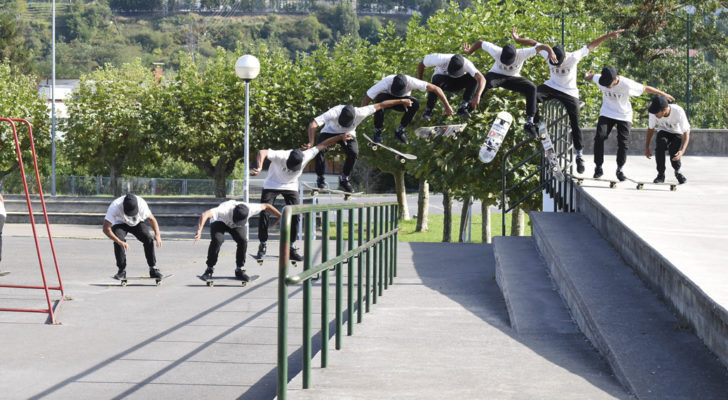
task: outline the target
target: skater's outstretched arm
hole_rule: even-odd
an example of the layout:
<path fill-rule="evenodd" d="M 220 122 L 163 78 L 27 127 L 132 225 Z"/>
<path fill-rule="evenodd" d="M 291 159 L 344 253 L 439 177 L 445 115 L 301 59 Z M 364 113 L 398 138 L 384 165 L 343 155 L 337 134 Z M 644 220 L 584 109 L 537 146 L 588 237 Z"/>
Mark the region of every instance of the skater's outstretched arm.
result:
<path fill-rule="evenodd" d="M 526 37 L 524 38 L 519 37 L 516 26 L 514 26 L 512 32 L 512 37 L 515 42 L 522 45 L 533 46 L 534 46 L 539 43 L 535 40 Z"/>
<path fill-rule="evenodd" d="M 425 67 L 424 62 L 422 61 L 420 61 L 417 68 L 417 79 L 423 80 L 422 79 Z"/>
<path fill-rule="evenodd" d="M 685 132 L 684 131 L 682 138 L 682 142 L 681 147 L 680 149 L 672 159 L 672 161 L 679 161 L 683 155 L 684 155 L 690 139 L 690 132 L 689 130 Z"/>
<path fill-rule="evenodd" d="M 409 99 L 396 99 L 392 100 L 389 100 L 379 103 L 373 105 L 376 111 L 400 105 L 403 105 L 405 112 L 412 105 L 412 101 Z"/>
<path fill-rule="evenodd" d="M 353 139 L 352 135 L 348 133 L 344 134 L 331 137 L 320 143 L 315 147 L 320 151 L 321 151 L 339 141 L 348 141 Z"/>
<path fill-rule="evenodd" d="M 129 251 L 130 247 L 129 247 L 128 243 L 125 242 L 121 240 L 115 235 L 111 229 L 112 225 L 111 221 L 105 220 L 103 226 L 102 230 L 107 237 L 108 237 L 114 242 L 120 246 L 125 250 L 123 251 Z"/>
<path fill-rule="evenodd" d="M 268 154 L 268 150 L 267 149 L 266 149 L 259 150 L 256 160 L 257 166 L 249 171 L 251 176 L 255 176 L 259 174 L 262 170 L 263 164 L 266 159 Z"/>
<path fill-rule="evenodd" d="M 278 211 L 276 207 L 275 207 L 271 204 L 265 203 L 261 203 L 262 212 L 266 211 L 270 211 L 272 213 L 280 220 L 282 214 Z"/>
<path fill-rule="evenodd" d="M 361 106 L 363 107 L 368 105 L 371 101 L 372 99 L 367 95 L 365 95 L 362 100 Z"/>
<path fill-rule="evenodd" d="M 549 57 L 549 58 L 554 64 L 558 64 L 558 60 L 550 45 L 544 44 L 540 44 L 536 46 L 535 45 L 536 52 L 546 51 L 548 53 Z"/>
<path fill-rule="evenodd" d="M 308 143 L 303 145 L 302 148 L 304 150 L 311 148 L 314 144 L 315 133 L 319 127 L 318 123 L 314 120 L 309 124 L 308 129 L 308 133 L 309 141 Z"/>
<path fill-rule="evenodd" d="M 212 217 L 212 209 L 210 209 L 205 211 L 201 214 L 196 227 L 197 230 L 194 239 L 194 243 L 197 243 L 201 237 L 202 230 L 204 227 L 207 220 Z"/>
<path fill-rule="evenodd" d="M 486 80 L 482 73 L 477 72 L 474 78 L 475 78 L 478 83 L 478 87 L 475 94 L 471 100 L 471 105 L 473 110 L 477 110 L 481 97 L 486 85 Z"/>
<path fill-rule="evenodd" d="M 150 224 L 155 234 L 155 235 L 154 239 L 156 243 L 156 247 L 158 248 L 162 247 L 161 234 L 158 223 L 156 219 L 153 215 L 150 215 L 148 219 L 149 219 Z"/>
<path fill-rule="evenodd" d="M 428 82 L 426 91 L 435 93 L 439 99 L 442 103 L 445 109 L 444 113 L 447 115 L 453 115 L 453 111 L 445 95 L 441 88 L 431 83 Z"/>
<path fill-rule="evenodd" d="M 646 135 L 645 148 L 645 154 L 646 158 L 651 159 L 652 153 L 651 155 L 650 146 L 649 148 L 650 144 L 652 138 L 654 134 L 655 129 L 653 128 L 648 128 L 647 131 Z"/>
<path fill-rule="evenodd" d="M 475 42 L 470 46 L 469 47 L 467 43 L 463 43 L 463 50 L 466 54 L 470 55 L 478 49 L 482 48 L 482 44 L 483 42 L 482 40 L 478 40 Z"/>
<path fill-rule="evenodd" d="M 601 44 L 601 43 L 607 39 L 616 37 L 620 34 L 624 32 L 624 28 L 616 31 L 603 35 L 589 43 L 587 47 L 588 47 L 589 51 L 593 50 L 595 48 Z"/>
<path fill-rule="evenodd" d="M 644 91 L 648 93 L 655 94 L 662 96 L 664 96 L 668 101 L 672 102 L 676 99 L 672 96 L 660 90 L 647 85 L 644 86 Z"/>

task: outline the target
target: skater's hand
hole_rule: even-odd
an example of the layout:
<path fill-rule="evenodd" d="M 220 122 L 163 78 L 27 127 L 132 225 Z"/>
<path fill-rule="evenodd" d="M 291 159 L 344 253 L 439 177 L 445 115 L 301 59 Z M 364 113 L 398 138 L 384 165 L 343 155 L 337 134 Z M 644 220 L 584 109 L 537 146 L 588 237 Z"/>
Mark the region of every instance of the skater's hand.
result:
<path fill-rule="evenodd" d="M 122 248 L 125 252 L 126 252 L 130 250 L 130 246 L 125 242 L 121 241 L 116 244 L 119 244 Z"/>
<path fill-rule="evenodd" d="M 445 107 L 444 114 L 450 116 L 454 114 L 454 112 L 450 105 L 448 105 Z"/>
<path fill-rule="evenodd" d="M 354 137 L 349 133 L 347 133 L 340 136 L 342 142 L 347 142 L 354 139 Z"/>
<path fill-rule="evenodd" d="M 674 102 L 675 100 L 676 99 L 672 96 L 668 94 L 665 95 L 666 99 L 670 102 Z"/>
<path fill-rule="evenodd" d="M 195 235 L 194 238 L 194 243 L 197 243 L 201 238 L 201 231 L 198 230 Z"/>
<path fill-rule="evenodd" d="M 612 32 L 608 34 L 608 37 L 611 38 L 617 37 L 617 36 L 625 31 L 625 29 L 619 29 L 619 30 Z"/>
<path fill-rule="evenodd" d="M 409 99 L 401 99 L 400 101 L 405 111 L 405 113 L 410 106 L 411 108 L 412 103 L 413 102 Z"/>
<path fill-rule="evenodd" d="M 513 26 L 512 32 L 511 34 L 512 38 L 514 41 L 518 41 L 520 38 L 517 32 L 517 27 L 515 26 Z"/>
<path fill-rule="evenodd" d="M 462 48 L 465 53 L 469 55 L 473 53 L 472 52 L 476 49 L 470 47 L 467 43 L 463 43 L 463 47 Z"/>
<path fill-rule="evenodd" d="M 254 169 L 250 170 L 250 176 L 255 176 L 257 175 L 262 171 L 258 168 L 252 168 Z"/>
<path fill-rule="evenodd" d="M 309 142 L 310 143 L 307 143 L 301 146 L 301 150 L 305 150 L 304 151 L 313 147 L 313 144 Z"/>
<path fill-rule="evenodd" d="M 473 111 L 477 110 L 479 104 L 480 98 L 479 96 L 475 96 L 471 101 L 470 103 L 473 109 Z"/>
<path fill-rule="evenodd" d="M 645 148 L 645 154 L 646 158 L 651 159 L 652 154 L 651 153 L 649 148 Z"/>
<path fill-rule="evenodd" d="M 154 239 L 156 243 L 156 247 L 159 248 L 163 247 L 162 246 L 161 234 L 156 234 Z"/>
<path fill-rule="evenodd" d="M 595 73 L 591 70 L 590 70 L 588 71 L 587 71 L 584 77 L 584 80 L 587 81 L 592 81 L 594 74 Z"/>
<path fill-rule="evenodd" d="M 676 153 L 676 155 L 670 160 L 675 161 L 679 161 L 683 155 L 684 153 L 685 152 L 681 150 Z"/>

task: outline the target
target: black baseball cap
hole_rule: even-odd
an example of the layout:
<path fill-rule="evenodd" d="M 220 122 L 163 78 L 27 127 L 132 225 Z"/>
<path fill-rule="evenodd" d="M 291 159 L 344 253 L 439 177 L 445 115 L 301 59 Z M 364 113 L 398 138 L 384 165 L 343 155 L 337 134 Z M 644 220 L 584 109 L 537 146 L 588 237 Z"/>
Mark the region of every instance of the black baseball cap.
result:
<path fill-rule="evenodd" d="M 132 194 L 128 194 L 124 197 L 123 204 L 123 208 L 125 215 L 130 216 L 135 216 L 138 212 L 138 201 L 136 196 Z"/>
<path fill-rule="evenodd" d="M 652 101 L 648 109 L 648 112 L 652 114 L 656 114 L 662 111 L 669 106 L 667 99 L 663 96 L 659 95 L 652 98 Z"/>
<path fill-rule="evenodd" d="M 293 149 L 290 153 L 286 163 L 287 168 L 292 171 L 297 171 L 301 169 L 303 158 L 303 152 L 299 149 Z"/>
<path fill-rule="evenodd" d="M 560 44 L 553 47 L 553 51 L 556 56 L 558 63 L 553 63 L 549 58 L 549 63 L 552 65 L 556 66 L 560 66 L 563 62 L 565 57 L 565 51 L 562 45 L 561 46 Z"/>
<path fill-rule="evenodd" d="M 345 128 L 352 127 L 356 113 L 354 107 L 351 105 L 347 105 L 343 107 L 340 113 L 338 120 L 339 125 Z"/>
<path fill-rule="evenodd" d="M 407 85 L 407 80 L 406 75 L 402 74 L 397 74 L 393 79 L 390 89 L 391 96 L 402 97 L 406 93 Z"/>
<path fill-rule="evenodd" d="M 598 83 L 602 86 L 606 87 L 612 84 L 612 83 L 617 76 L 617 72 L 615 67 L 608 65 L 602 69 L 600 78 Z"/>
<path fill-rule="evenodd" d="M 516 49 L 514 45 L 513 44 L 509 44 L 502 48 L 502 50 L 500 60 L 503 64 L 508 65 L 512 64 L 515 61 L 516 57 Z"/>
<path fill-rule="evenodd" d="M 237 204 L 233 210 L 233 221 L 234 223 L 238 223 L 244 220 L 248 217 L 249 210 L 247 206 L 244 204 Z"/>
<path fill-rule="evenodd" d="M 463 69 L 465 58 L 461 55 L 457 54 L 457 55 L 452 56 L 448 64 L 447 70 L 449 75 L 455 75 L 459 73 Z"/>

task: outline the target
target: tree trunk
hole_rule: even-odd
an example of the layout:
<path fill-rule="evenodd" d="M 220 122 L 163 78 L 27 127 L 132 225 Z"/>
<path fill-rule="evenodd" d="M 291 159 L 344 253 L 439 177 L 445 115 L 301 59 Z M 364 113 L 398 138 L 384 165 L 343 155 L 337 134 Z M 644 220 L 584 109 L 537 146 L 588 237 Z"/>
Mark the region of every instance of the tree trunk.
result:
<path fill-rule="evenodd" d="M 521 207 L 517 207 L 511 211 L 511 215 L 512 219 L 510 236 L 524 236 L 524 230 L 525 214 Z"/>
<path fill-rule="evenodd" d="M 462 207 L 460 222 L 459 235 L 458 233 L 459 242 L 465 242 L 466 240 L 467 229 L 469 225 L 468 222 L 468 218 L 473 218 L 469 214 L 470 206 L 472 203 L 472 197 L 466 197 L 463 202 Z"/>
<path fill-rule="evenodd" d="M 117 171 L 118 171 L 117 167 L 111 164 L 110 169 L 110 183 L 113 193 L 114 197 L 120 197 L 122 192 L 121 187 L 119 183 Z"/>
<path fill-rule="evenodd" d="M 226 186 L 226 179 L 227 175 L 224 166 L 219 163 L 215 166 L 214 175 L 214 193 L 216 198 L 226 198 L 227 189 Z"/>
<path fill-rule="evenodd" d="M 452 236 L 451 238 L 452 228 L 452 195 L 449 188 L 445 188 L 443 191 L 443 206 L 444 210 L 443 233 L 443 242 L 452 242 Z"/>
<path fill-rule="evenodd" d="M 405 174 L 404 170 L 397 170 L 393 174 L 395 181 L 396 194 L 399 205 L 399 214 L 401 220 L 410 220 L 410 216 L 408 208 L 406 196 L 405 181 Z"/>
<path fill-rule="evenodd" d="M 419 185 L 418 204 L 417 219 L 416 232 L 427 232 L 428 230 L 429 199 L 429 184 L 426 180 L 422 179 Z"/>
<path fill-rule="evenodd" d="M 482 242 L 488 244 L 492 243 L 492 217 L 490 209 L 490 205 L 486 200 L 482 200 L 481 206 L 482 218 L 482 230 L 481 228 L 482 235 Z"/>

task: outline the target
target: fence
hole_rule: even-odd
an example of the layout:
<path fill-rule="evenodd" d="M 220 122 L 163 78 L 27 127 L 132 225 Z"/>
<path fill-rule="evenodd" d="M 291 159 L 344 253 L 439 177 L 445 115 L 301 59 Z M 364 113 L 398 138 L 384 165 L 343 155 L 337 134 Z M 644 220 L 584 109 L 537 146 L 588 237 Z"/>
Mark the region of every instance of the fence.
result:
<path fill-rule="evenodd" d="M 378 296 L 382 296 L 397 274 L 397 258 L 398 224 L 398 206 L 396 202 L 380 203 L 287 206 L 284 210 L 281 224 L 278 299 L 278 399 L 285 400 L 287 396 L 288 362 L 288 286 L 303 285 L 303 340 L 302 349 L 303 361 L 302 372 L 304 390 L 311 387 L 312 332 L 312 279 L 321 276 L 321 368 L 326 368 L 328 363 L 329 319 L 329 270 L 335 269 L 335 346 L 337 350 L 341 348 L 344 317 L 344 287 L 343 265 L 347 264 L 347 296 L 346 311 L 347 335 L 353 335 L 355 308 L 357 323 L 362 323 L 363 312 L 369 312 L 371 304 L 376 304 Z M 293 216 L 302 215 L 304 228 L 304 261 L 302 273 L 289 276 L 289 255 L 291 224 Z M 313 267 L 313 244 L 317 237 L 315 225 L 317 215 L 321 222 L 321 263 Z M 330 235 L 330 214 L 336 211 L 336 257 L 329 259 Z M 348 251 L 344 252 L 344 211 L 347 211 Z M 354 272 L 355 259 L 357 268 Z"/>

